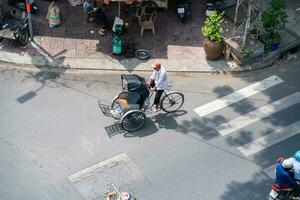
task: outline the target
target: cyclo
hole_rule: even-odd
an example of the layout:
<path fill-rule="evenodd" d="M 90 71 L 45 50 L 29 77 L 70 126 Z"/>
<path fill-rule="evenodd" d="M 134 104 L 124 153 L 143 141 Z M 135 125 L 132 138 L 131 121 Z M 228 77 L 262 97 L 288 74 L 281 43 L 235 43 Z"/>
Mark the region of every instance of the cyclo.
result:
<path fill-rule="evenodd" d="M 146 119 L 146 111 L 150 110 L 153 104 L 149 103 L 153 94 L 149 89 L 149 87 L 144 78 L 134 74 L 121 74 L 122 91 L 115 97 L 110 105 L 105 104 L 98 100 L 98 105 L 105 116 L 113 117 L 121 123 L 121 127 L 126 131 L 135 131 L 143 127 L 145 123 Z M 160 107 L 164 112 L 168 113 L 175 112 L 180 109 L 184 102 L 184 95 L 177 91 L 171 91 L 169 92 L 164 92 L 160 102 Z"/>

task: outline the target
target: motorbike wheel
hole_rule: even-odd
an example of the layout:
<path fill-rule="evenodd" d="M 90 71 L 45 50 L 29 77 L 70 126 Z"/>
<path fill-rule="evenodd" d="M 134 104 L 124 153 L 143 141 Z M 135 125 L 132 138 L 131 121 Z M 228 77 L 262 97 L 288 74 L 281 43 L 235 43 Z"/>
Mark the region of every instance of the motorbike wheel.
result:
<path fill-rule="evenodd" d="M 18 43 L 22 46 L 26 46 L 28 44 L 29 40 L 29 34 L 28 29 L 23 29 L 22 31 L 21 29 L 16 39 Z"/>

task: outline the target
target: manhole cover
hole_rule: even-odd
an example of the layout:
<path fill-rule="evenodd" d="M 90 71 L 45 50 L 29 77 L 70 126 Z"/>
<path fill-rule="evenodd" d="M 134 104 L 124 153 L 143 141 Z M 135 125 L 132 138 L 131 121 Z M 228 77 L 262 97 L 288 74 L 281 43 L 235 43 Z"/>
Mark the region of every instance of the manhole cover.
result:
<path fill-rule="evenodd" d="M 104 195 L 107 191 L 107 179 L 114 183 L 115 186 L 121 188 L 125 188 L 134 180 L 138 179 L 142 177 L 141 173 L 135 165 L 129 158 L 125 153 L 123 153 L 116 156 L 106 160 L 98 163 L 71 175 L 68 178 L 75 188 L 81 195 L 84 199 L 89 200 L 97 200 L 104 199 Z"/>

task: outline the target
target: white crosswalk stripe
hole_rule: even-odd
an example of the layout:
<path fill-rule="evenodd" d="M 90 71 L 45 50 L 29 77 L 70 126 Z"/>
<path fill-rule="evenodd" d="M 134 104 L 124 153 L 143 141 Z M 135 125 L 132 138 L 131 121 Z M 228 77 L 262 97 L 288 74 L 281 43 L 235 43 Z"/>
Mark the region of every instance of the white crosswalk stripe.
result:
<path fill-rule="evenodd" d="M 286 126 L 281 128 L 265 136 L 259 138 L 250 143 L 244 145 L 237 148 L 241 151 L 239 152 L 243 153 L 245 156 L 249 156 L 258 152 L 262 150 L 280 142 L 288 138 L 300 133 L 300 121 L 298 121 Z"/>
<path fill-rule="evenodd" d="M 225 124 L 223 124 L 216 128 L 216 129 L 220 134 L 224 136 L 229 134 L 242 128 L 253 123 L 273 114 L 277 112 L 287 108 L 298 103 L 300 103 L 300 92 L 297 92 L 290 95 L 271 103 L 262 107 L 258 109 L 241 116 Z"/>
<path fill-rule="evenodd" d="M 237 91 L 233 93 L 216 100 L 199 107 L 193 110 L 198 114 L 198 115 L 202 117 L 208 114 L 216 111 L 244 99 L 260 92 L 283 82 L 284 81 L 275 75 L 255 83 L 251 85 Z"/>
<path fill-rule="evenodd" d="M 275 179 L 275 170 L 277 163 L 276 163 L 274 164 L 273 164 L 270 166 L 262 170 L 270 177 L 270 178 Z"/>
<path fill-rule="evenodd" d="M 238 117 L 226 123 L 224 123 L 214 128 L 223 136 L 233 133 L 263 119 L 283 110 L 300 103 L 300 92 L 296 92 L 289 95 L 254 110 Z M 276 76 L 272 76 L 236 91 L 230 94 L 201 106 L 194 109 L 195 112 L 201 117 L 217 111 L 231 105 L 236 103 L 249 97 L 262 92 L 270 88 L 278 85 L 284 81 Z M 290 138 L 299 134 L 300 134 L 300 121 L 298 118 L 298 121 L 291 123 L 286 126 L 277 129 L 271 133 L 267 135 L 254 139 L 248 143 L 241 146 L 237 147 L 240 152 L 246 157 L 250 156 Z M 271 175 L 273 172 L 275 166 L 273 165 L 268 168 L 267 169 Z M 246 132 L 242 134 L 247 134 L 249 132 L 245 131 Z"/>

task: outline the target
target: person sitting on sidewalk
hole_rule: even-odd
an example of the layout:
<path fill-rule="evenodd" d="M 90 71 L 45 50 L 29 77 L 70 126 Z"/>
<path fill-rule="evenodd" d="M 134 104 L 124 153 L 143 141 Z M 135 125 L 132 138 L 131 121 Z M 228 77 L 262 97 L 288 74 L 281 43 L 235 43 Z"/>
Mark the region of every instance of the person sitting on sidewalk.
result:
<path fill-rule="evenodd" d="M 99 23 L 100 21 L 101 27 L 99 31 L 98 31 L 100 35 L 106 35 L 107 21 L 105 14 L 100 6 L 98 6 L 96 0 L 84 0 L 83 5 L 83 9 L 86 14 L 87 14 L 88 20 L 93 20 L 91 21 L 97 20 Z"/>

